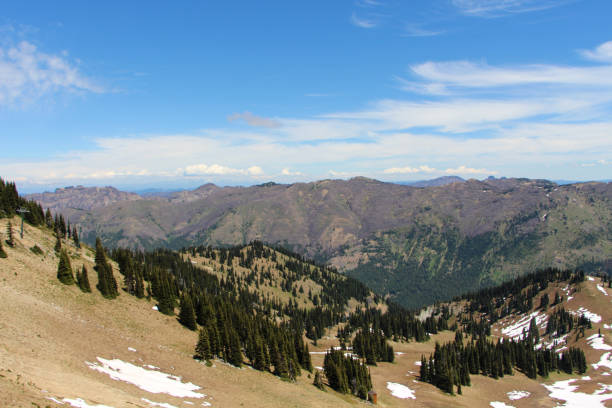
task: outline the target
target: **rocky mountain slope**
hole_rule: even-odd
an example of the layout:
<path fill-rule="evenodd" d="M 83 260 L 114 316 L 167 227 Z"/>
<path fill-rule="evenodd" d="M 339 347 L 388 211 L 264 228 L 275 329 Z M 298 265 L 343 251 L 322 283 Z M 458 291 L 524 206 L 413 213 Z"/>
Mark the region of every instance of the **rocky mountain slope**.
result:
<path fill-rule="evenodd" d="M 59 207 L 53 193 L 39 198 L 43 207 L 52 204 L 82 230 L 82 237 L 91 242 L 96 234 L 101 236 L 106 245 L 145 248 L 164 246 L 174 248 L 192 245 L 230 245 L 247 243 L 256 239 L 284 246 L 322 262 L 328 262 L 361 280 L 380 293 L 390 294 L 397 302 L 412 307 L 451 297 L 464 291 L 499 282 L 503 279 L 541 267 L 579 267 L 589 271 L 612 270 L 612 183 L 588 183 L 560 186 L 544 180 L 504 179 L 471 180 L 436 187 L 418 188 L 362 178 L 347 180 L 332 180 L 284 185 L 271 183 L 249 187 L 220 187 L 208 184 L 192 191 L 182 191 L 169 196 L 116 202 L 90 210 L 66 202 Z M 94 201 L 90 192 L 83 190 L 83 201 Z"/>

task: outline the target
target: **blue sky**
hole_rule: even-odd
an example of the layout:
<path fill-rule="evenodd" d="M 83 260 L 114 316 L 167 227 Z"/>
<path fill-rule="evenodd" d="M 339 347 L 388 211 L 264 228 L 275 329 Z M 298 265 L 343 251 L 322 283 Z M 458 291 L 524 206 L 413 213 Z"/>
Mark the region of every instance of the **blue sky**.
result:
<path fill-rule="evenodd" d="M 582 180 L 611 178 L 612 166 L 612 2 L 581 0 L 355 0 L 294 2 L 283 1 L 167 2 L 13 2 L 3 5 L 0 15 L 0 177 L 17 181 L 23 191 L 37 191 L 65 185 L 113 185 L 127 189 L 193 187 L 207 182 L 247 185 L 266 181 L 289 182 L 364 176 L 390 181 L 425 179 L 454 174 L 466 177 L 500 176 Z"/>

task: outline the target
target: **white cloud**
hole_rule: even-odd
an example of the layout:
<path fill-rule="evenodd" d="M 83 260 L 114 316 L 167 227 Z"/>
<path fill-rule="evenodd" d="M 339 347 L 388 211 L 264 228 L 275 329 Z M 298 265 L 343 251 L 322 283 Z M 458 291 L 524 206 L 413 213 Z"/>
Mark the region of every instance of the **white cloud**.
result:
<path fill-rule="evenodd" d="M 264 176 L 281 181 L 296 175 L 302 180 L 333 177 L 367 176 L 397 178 L 412 174 L 509 175 L 544 177 L 554 171 L 554 178 L 575 178 L 572 171 L 602 171 L 602 165 L 583 167 L 581 163 L 596 163 L 597 159 L 607 158 L 612 150 L 612 74 L 610 65 L 590 67 L 578 66 L 528 65 L 500 67 L 461 61 L 414 65 L 415 84 L 423 89 L 438 89 L 437 97 L 406 100 L 378 100 L 359 110 L 335 112 L 313 117 L 266 119 L 246 112 L 233 115 L 231 119 L 253 121 L 256 127 L 243 129 L 206 129 L 199 133 L 98 139 L 94 150 L 87 151 L 71 151 L 61 156 L 31 162 L 4 160 L 0 163 L 0 173 L 6 178 L 33 182 L 60 180 L 94 180 L 98 182 L 149 179 L 178 180 L 196 176 L 216 182 L 251 183 Z"/>
<path fill-rule="evenodd" d="M 270 118 L 267 118 L 255 115 L 250 112 L 246 111 L 242 113 L 235 113 L 227 117 L 228 121 L 244 120 L 248 125 L 256 127 L 276 128 L 281 126 L 280 122 Z"/>
<path fill-rule="evenodd" d="M 0 105 L 9 106 L 33 101 L 45 95 L 61 91 L 71 92 L 80 91 L 99 93 L 104 92 L 104 89 L 96 84 L 79 72 L 78 68 L 69 62 L 65 55 L 60 56 L 43 53 L 32 44 L 23 40 L 18 45 L 0 49 Z"/>
<path fill-rule="evenodd" d="M 542 10 L 552 8 L 566 3 L 566 1 L 560 0 L 452 0 L 452 4 L 456 7 L 463 13 L 467 15 L 482 17 L 498 17 Z"/>
<path fill-rule="evenodd" d="M 437 170 L 426 165 L 422 165 L 417 167 L 396 167 L 385 169 L 382 173 L 389 174 L 403 174 L 424 173 L 432 173 L 437 171 Z"/>
<path fill-rule="evenodd" d="M 454 175 L 493 175 L 498 174 L 498 172 L 481 168 L 480 169 L 467 167 L 467 166 L 462 165 L 456 168 L 449 168 L 444 171 L 444 173 Z"/>
<path fill-rule="evenodd" d="M 358 27 L 363 28 L 372 28 L 376 27 L 377 23 L 375 21 L 363 18 L 358 17 L 355 12 L 353 12 L 350 20 L 352 24 Z"/>
<path fill-rule="evenodd" d="M 522 85 L 543 84 L 577 85 L 598 87 L 603 85 L 608 87 L 612 86 L 612 66 L 580 67 L 545 65 L 528 65 L 512 67 L 495 67 L 482 63 L 475 63 L 467 61 L 452 61 L 448 62 L 427 62 L 411 66 L 410 70 L 421 79 L 451 86 L 482 88 L 516 86 Z"/>
<path fill-rule="evenodd" d="M 596 61 L 607 62 L 612 63 L 612 41 L 608 41 L 600 45 L 594 50 L 582 50 L 581 53 L 585 58 Z"/>
<path fill-rule="evenodd" d="M 252 166 L 246 169 L 241 169 L 228 167 L 216 164 L 209 165 L 205 164 L 198 164 L 187 166 L 184 171 L 184 175 L 189 176 L 215 176 L 238 175 L 260 176 L 264 174 L 262 168 L 258 166 Z"/>
<path fill-rule="evenodd" d="M 303 175 L 301 172 L 297 171 L 292 171 L 288 168 L 283 168 L 281 172 L 281 175 L 286 176 L 299 176 Z"/>

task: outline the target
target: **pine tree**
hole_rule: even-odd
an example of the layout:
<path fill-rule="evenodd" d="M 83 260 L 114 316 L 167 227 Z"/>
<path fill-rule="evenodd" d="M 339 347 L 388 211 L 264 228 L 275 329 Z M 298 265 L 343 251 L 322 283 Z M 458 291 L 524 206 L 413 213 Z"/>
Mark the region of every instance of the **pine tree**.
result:
<path fill-rule="evenodd" d="M 55 232 L 56 238 L 56 242 L 54 248 L 55 252 L 58 254 L 59 254 L 62 248 L 61 238 L 60 237 L 60 233 L 58 229 L 56 229 Z"/>
<path fill-rule="evenodd" d="M 72 238 L 74 242 L 74 244 L 77 248 L 81 248 L 79 236 L 77 231 L 76 227 L 74 227 L 72 233 Z"/>
<path fill-rule="evenodd" d="M 201 328 L 199 332 L 199 337 L 198 342 L 196 346 L 195 353 L 196 358 L 203 360 L 209 360 L 212 358 L 212 354 L 211 349 L 208 332 L 206 328 Z"/>
<path fill-rule="evenodd" d="M 99 238 L 96 238 L 96 247 L 95 264 L 94 268 L 98 275 L 98 283 L 97 288 L 105 298 L 112 299 L 116 298 L 118 295 L 117 283 L 113 275 L 112 266 L 108 263 L 103 246 Z"/>
<path fill-rule="evenodd" d="M 191 298 L 188 293 L 183 293 L 180 304 L 179 320 L 181 324 L 191 330 L 196 330 L 197 328 L 196 319 L 193 304 Z"/>
<path fill-rule="evenodd" d="M 86 293 L 90 293 L 91 291 L 90 283 L 88 277 L 88 272 L 84 264 L 80 273 L 77 272 L 77 284 L 82 291 Z"/>
<path fill-rule="evenodd" d="M 14 237 L 13 234 L 12 225 L 10 221 L 8 221 L 7 228 L 7 238 L 6 242 L 10 247 L 14 247 L 15 245 Z"/>
<path fill-rule="evenodd" d="M 74 284 L 75 282 L 72 269 L 71 267 L 70 260 L 66 251 L 62 250 L 60 254 L 60 257 L 58 265 L 57 277 L 63 284 L 70 285 Z"/>
<path fill-rule="evenodd" d="M 3 248 L 2 240 L 0 238 L 0 258 L 7 258 L 7 255 Z"/>

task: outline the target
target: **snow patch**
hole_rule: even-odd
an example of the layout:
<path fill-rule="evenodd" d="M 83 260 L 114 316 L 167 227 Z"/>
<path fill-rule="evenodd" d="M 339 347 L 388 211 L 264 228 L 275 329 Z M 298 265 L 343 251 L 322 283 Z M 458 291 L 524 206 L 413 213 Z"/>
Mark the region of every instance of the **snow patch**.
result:
<path fill-rule="evenodd" d="M 420 361 L 415 361 L 415 366 L 421 366 L 422 364 L 422 362 Z"/>
<path fill-rule="evenodd" d="M 608 296 L 608 294 L 606 290 L 602 286 L 598 284 L 597 287 L 597 289 L 601 291 L 605 296 Z"/>
<path fill-rule="evenodd" d="M 548 321 L 548 316 L 537 311 L 527 315 L 523 316 L 519 321 L 502 329 L 502 334 L 512 338 L 512 339 L 516 339 L 520 338 L 524 330 L 528 332 L 531 320 L 534 318 L 536 319 L 536 324 L 540 329 L 544 322 Z"/>
<path fill-rule="evenodd" d="M 323 371 L 324 369 L 324 368 L 319 366 L 315 366 L 316 369 Z"/>
<path fill-rule="evenodd" d="M 595 279 L 593 277 L 589 276 L 588 275 L 588 280 L 591 281 L 595 281 Z"/>
<path fill-rule="evenodd" d="M 607 351 L 612 350 L 612 346 L 606 344 L 605 345 L 603 336 L 601 337 L 597 334 L 593 334 L 593 335 L 587 338 L 587 341 L 592 348 L 599 350 L 605 350 Z"/>
<path fill-rule="evenodd" d="M 157 371 L 148 370 L 123 361 L 118 359 L 108 360 L 98 357 L 97 360 L 102 364 L 85 362 L 90 368 L 108 375 L 113 379 L 127 382 L 132 384 L 143 390 L 152 393 L 165 393 L 176 397 L 197 398 L 204 398 L 205 394 L 193 392 L 202 388 L 192 383 L 183 383 L 180 377 L 174 376 Z"/>
<path fill-rule="evenodd" d="M 610 325 L 606 324 L 602 325 L 604 326 L 604 329 L 612 329 L 612 324 Z"/>
<path fill-rule="evenodd" d="M 507 393 L 509 399 L 512 400 L 516 400 L 528 397 L 531 395 L 530 392 L 524 391 L 516 391 L 516 390 Z"/>
<path fill-rule="evenodd" d="M 591 322 L 596 323 L 600 323 L 602 319 L 600 315 L 591 312 L 587 309 L 583 307 L 580 307 L 576 312 L 572 312 L 573 314 L 578 315 L 578 316 L 583 315 L 588 318 Z"/>
<path fill-rule="evenodd" d="M 152 309 L 153 310 L 158 311 L 158 307 L 157 306 L 153 306 Z"/>
<path fill-rule="evenodd" d="M 213 405 L 209 402 L 206 402 L 206 401 L 202 403 L 202 406 L 209 407 Z"/>
<path fill-rule="evenodd" d="M 58 404 L 63 405 L 63 402 L 53 397 L 46 397 L 46 399 L 50 400 Z M 45 390 L 43 390 L 43 392 L 48 392 Z"/>
<path fill-rule="evenodd" d="M 416 397 L 413 390 L 406 386 L 398 383 L 387 382 L 387 389 L 391 390 L 391 395 L 397 398 L 404 399 L 416 399 Z"/>
<path fill-rule="evenodd" d="M 82 408 L 112 408 L 112 407 L 104 405 L 91 405 L 87 404 L 84 400 L 80 398 L 72 399 L 64 398 L 63 401 L 68 403 L 69 404 L 73 407 Z"/>
<path fill-rule="evenodd" d="M 395 355 L 400 356 L 406 354 L 403 352 L 395 352 Z"/>
<path fill-rule="evenodd" d="M 491 402 L 490 401 L 490 406 L 494 408 L 515 408 L 514 406 L 508 405 L 503 402 L 495 401 Z"/>
<path fill-rule="evenodd" d="M 587 407 L 594 408 L 596 407 L 605 408 L 602 402 L 612 398 L 612 394 L 601 394 L 607 390 L 606 386 L 592 394 L 577 392 L 578 387 L 571 384 L 577 380 L 575 379 L 569 379 L 571 380 L 559 381 L 551 385 L 542 385 L 550 392 L 549 396 L 552 398 L 566 401 L 565 407 L 576 408 Z"/>
<path fill-rule="evenodd" d="M 592 364 L 593 368 L 597 370 L 601 367 L 605 367 L 611 370 L 612 370 L 612 359 L 611 352 L 605 352 L 601 357 L 599 361 L 600 362 L 594 363 Z"/>
<path fill-rule="evenodd" d="M 152 406 L 155 406 L 165 408 L 179 408 L 175 406 L 167 403 L 160 403 L 151 401 L 145 398 L 141 398 L 141 400 L 147 403 Z"/>
<path fill-rule="evenodd" d="M 138 350 L 134 349 L 136 348 L 128 347 L 128 350 L 132 352 L 136 352 Z"/>

